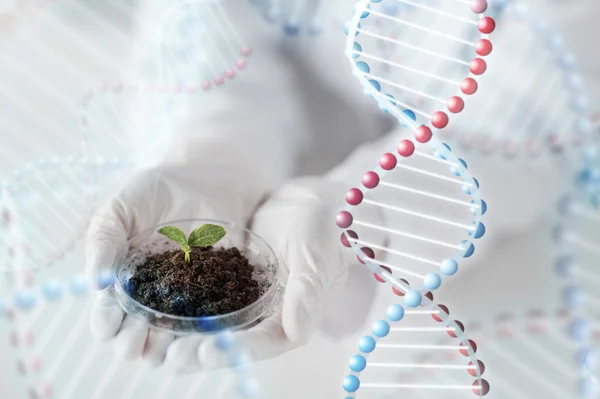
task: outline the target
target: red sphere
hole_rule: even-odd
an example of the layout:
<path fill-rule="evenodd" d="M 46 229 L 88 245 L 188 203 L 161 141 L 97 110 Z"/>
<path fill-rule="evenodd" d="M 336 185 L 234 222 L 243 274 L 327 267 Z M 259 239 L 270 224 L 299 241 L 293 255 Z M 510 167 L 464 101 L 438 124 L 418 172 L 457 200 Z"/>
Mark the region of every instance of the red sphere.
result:
<path fill-rule="evenodd" d="M 470 8 L 473 13 L 479 14 L 484 13 L 487 9 L 488 5 L 486 0 L 472 0 L 470 4 Z"/>
<path fill-rule="evenodd" d="M 456 113 L 460 113 L 464 108 L 464 103 L 463 99 L 457 96 L 453 96 L 448 100 L 447 105 L 449 111 L 456 114 Z"/>
<path fill-rule="evenodd" d="M 440 311 L 445 313 L 447 315 L 445 316 L 449 316 L 449 309 L 444 305 L 438 305 L 438 307 Z M 438 322 L 442 322 L 445 320 L 437 314 L 432 314 L 432 318 L 436 321 Z"/>
<path fill-rule="evenodd" d="M 353 206 L 359 205 L 362 202 L 363 198 L 363 194 L 361 190 L 357 188 L 351 188 L 346 194 L 346 199 L 347 203 Z"/>
<path fill-rule="evenodd" d="M 475 342 L 469 339 L 468 342 L 469 345 L 474 353 L 478 352 L 477 351 L 477 346 Z M 465 345 L 462 343 L 461 342 L 460 347 L 464 347 L 466 349 L 460 349 L 460 353 L 464 356 L 469 356 L 469 352 Z"/>
<path fill-rule="evenodd" d="M 440 111 L 433 113 L 431 120 L 433 126 L 438 129 L 442 129 L 446 127 L 448 125 L 449 119 L 448 115 L 444 112 Z"/>
<path fill-rule="evenodd" d="M 477 377 L 477 371 L 479 372 L 479 376 L 483 375 L 485 371 L 485 365 L 482 361 L 478 360 L 477 361 L 477 366 L 474 367 L 476 368 L 470 368 L 468 369 L 468 373 L 474 377 Z M 472 361 L 467 365 L 471 367 L 474 366 L 473 362 Z"/>
<path fill-rule="evenodd" d="M 382 168 L 383 169 L 388 171 L 393 169 L 396 167 L 397 163 L 397 158 L 391 153 L 386 153 L 380 157 L 379 163 Z"/>
<path fill-rule="evenodd" d="M 366 256 L 372 259 L 376 258 L 375 257 L 374 251 L 371 248 L 367 247 L 362 247 L 361 250 L 363 254 L 361 255 L 357 255 L 357 257 L 360 263 L 364 264 L 365 263 L 363 259 L 361 258 L 364 256 Z"/>
<path fill-rule="evenodd" d="M 478 89 L 478 83 L 472 78 L 465 78 L 461 83 L 460 87 L 462 92 L 467 95 L 471 95 L 475 93 Z"/>
<path fill-rule="evenodd" d="M 394 294 L 399 296 L 402 297 L 406 294 L 395 286 L 392 286 L 392 290 Z M 408 288 L 409 284 L 407 280 L 403 279 L 399 279 L 399 281 L 403 282 Z"/>
<path fill-rule="evenodd" d="M 430 128 L 424 125 L 423 125 L 419 127 L 418 127 L 415 132 L 415 139 L 420 143 L 426 143 L 430 141 L 432 137 L 432 132 Z"/>
<path fill-rule="evenodd" d="M 370 171 L 366 173 L 365 174 L 362 179 L 362 182 L 365 187 L 369 189 L 372 189 L 378 186 L 380 180 L 378 175 L 376 172 Z"/>
<path fill-rule="evenodd" d="M 336 222 L 337 226 L 341 228 L 345 228 L 349 227 L 352 223 L 353 222 L 353 218 L 351 214 L 347 211 L 340 211 L 336 216 Z"/>
<path fill-rule="evenodd" d="M 493 48 L 492 44 L 489 40 L 485 39 L 480 39 L 476 44 L 475 49 L 477 54 L 481 56 L 485 56 L 489 55 L 492 51 Z"/>
<path fill-rule="evenodd" d="M 462 332 L 464 332 L 464 325 L 459 321 L 454 321 L 454 322 L 461 331 Z M 450 330 L 448 331 L 448 335 L 449 335 L 454 338 L 457 338 L 457 334 L 454 331 Z"/>
<path fill-rule="evenodd" d="M 378 274 L 374 273 L 374 275 L 375 279 L 379 282 L 384 283 L 386 282 L 386 280 L 380 277 Z M 387 267 L 383 266 L 380 267 L 385 270 L 387 272 L 391 274 L 391 269 Z"/>
<path fill-rule="evenodd" d="M 487 68 L 487 64 L 486 63 L 483 59 L 479 58 L 476 58 L 470 61 L 469 67 L 470 71 L 475 75 L 481 75 L 485 72 Z"/>
<path fill-rule="evenodd" d="M 481 33 L 486 34 L 488 34 L 492 33 L 495 29 L 495 21 L 491 17 L 485 17 L 481 18 L 478 23 L 478 27 Z"/>
<path fill-rule="evenodd" d="M 490 387 L 489 383 L 484 379 L 481 379 L 481 387 L 479 381 L 475 381 L 473 384 L 473 392 L 477 395 L 481 396 L 485 396 L 488 392 L 489 394 Z"/>
<path fill-rule="evenodd" d="M 397 147 L 397 152 L 403 157 L 407 157 L 412 156 L 415 150 L 415 146 L 413 142 L 409 140 L 406 139 L 401 141 L 400 142 Z"/>
<path fill-rule="evenodd" d="M 342 233 L 340 238 L 342 245 L 349 248 L 351 247 L 351 243 L 348 240 L 346 235 L 350 236 L 353 239 L 358 239 L 358 237 L 357 233 L 352 230 L 347 230 L 346 232 Z"/>

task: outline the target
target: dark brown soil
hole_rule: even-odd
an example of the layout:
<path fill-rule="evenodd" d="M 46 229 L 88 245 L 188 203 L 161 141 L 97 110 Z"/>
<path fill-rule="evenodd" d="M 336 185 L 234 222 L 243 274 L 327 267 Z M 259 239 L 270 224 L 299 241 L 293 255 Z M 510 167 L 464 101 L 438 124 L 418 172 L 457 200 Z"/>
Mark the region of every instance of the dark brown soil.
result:
<path fill-rule="evenodd" d="M 193 247 L 190 254 L 191 264 L 185 263 L 183 250 L 175 250 L 148 257 L 146 263 L 138 267 L 128 284 L 128 291 L 133 298 L 144 305 L 158 311 L 176 316 L 197 317 L 213 316 L 232 312 L 243 308 L 257 301 L 265 290 L 264 286 L 253 278 L 253 267 L 248 260 L 237 248 L 219 249 Z"/>

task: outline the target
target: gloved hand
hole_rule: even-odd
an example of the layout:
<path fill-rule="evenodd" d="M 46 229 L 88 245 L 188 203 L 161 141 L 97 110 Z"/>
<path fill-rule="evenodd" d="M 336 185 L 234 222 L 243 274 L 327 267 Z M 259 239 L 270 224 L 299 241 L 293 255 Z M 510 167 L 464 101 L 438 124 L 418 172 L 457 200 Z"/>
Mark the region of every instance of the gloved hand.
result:
<path fill-rule="evenodd" d="M 112 267 L 118 249 L 125 244 L 128 238 L 139 232 L 168 221 L 195 218 L 209 218 L 233 222 L 243 226 L 248 222 L 264 195 L 272 189 L 273 180 L 261 173 L 260 163 L 246 145 L 226 137 L 219 139 L 212 137 L 203 144 L 185 147 L 171 151 L 172 158 L 184 163 L 163 163 L 160 167 L 140 173 L 119 194 L 104 205 L 92 220 L 87 239 L 86 252 L 86 272 L 90 280 L 95 281 L 98 272 Z M 162 364 L 167 347 L 175 338 L 170 334 L 149 330 L 145 325 L 125 315 L 116 301 L 112 287 L 100 292 L 92 311 L 91 328 L 94 336 L 103 340 L 115 337 L 114 345 L 117 354 L 126 359 L 144 358 L 154 365 Z"/>
<path fill-rule="evenodd" d="M 263 360 L 272 358 L 303 345 L 308 341 L 319 326 L 328 303 L 337 296 L 345 285 L 350 267 L 358 263 L 354 251 L 340 245 L 341 230 L 334 224 L 335 216 L 344 204 L 344 194 L 348 188 L 346 184 L 315 177 L 294 179 L 286 184 L 263 204 L 254 216 L 251 228 L 272 246 L 278 256 L 282 273 L 280 283 L 286 287 L 282 305 L 276 307 L 272 315 L 252 328 L 235 333 L 236 344 L 249 353 L 251 360 Z M 169 347 L 166 358 L 167 365 L 177 372 L 219 368 L 227 366 L 227 356 L 217 349 L 213 337 L 203 340 L 199 337 L 191 336 L 175 340 Z M 382 219 L 377 207 L 363 207 L 363 217 L 376 221 Z M 383 244 L 386 236 L 384 232 L 374 231 L 371 236 L 364 235 L 372 243 Z M 361 298 L 367 302 L 372 298 Z M 370 284 L 374 279 L 370 276 Z"/>

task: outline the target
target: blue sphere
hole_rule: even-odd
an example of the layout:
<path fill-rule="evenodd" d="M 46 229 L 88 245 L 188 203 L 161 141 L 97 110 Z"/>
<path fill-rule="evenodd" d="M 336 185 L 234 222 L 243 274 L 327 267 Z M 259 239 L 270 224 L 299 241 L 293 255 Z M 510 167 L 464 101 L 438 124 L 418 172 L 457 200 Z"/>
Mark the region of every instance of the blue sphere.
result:
<path fill-rule="evenodd" d="M 343 383 L 342 385 L 345 390 L 350 393 L 356 392 L 359 388 L 360 386 L 360 382 L 359 378 L 353 375 L 349 375 L 344 378 Z"/>
<path fill-rule="evenodd" d="M 371 7 L 367 4 L 362 13 L 360 18 L 363 19 L 369 16 L 370 14 Z"/>
<path fill-rule="evenodd" d="M 233 368 L 240 368 L 250 363 L 250 359 L 246 353 L 233 353 L 229 358 L 229 366 Z"/>
<path fill-rule="evenodd" d="M 453 175 L 457 176 L 461 176 L 461 171 L 459 167 L 457 166 L 452 166 L 450 167 L 450 171 Z M 467 163 L 463 160 L 459 158 L 458 160 L 461 165 L 466 169 L 467 169 Z"/>
<path fill-rule="evenodd" d="M 23 310 L 30 310 L 36 305 L 37 299 L 34 293 L 30 291 L 19 291 L 14 294 L 14 299 L 15 305 L 19 308 Z"/>
<path fill-rule="evenodd" d="M 70 290 L 73 295 L 78 296 L 84 295 L 87 291 L 88 289 L 88 285 L 84 277 L 82 276 L 75 276 L 70 279 L 69 286 Z"/>
<path fill-rule="evenodd" d="M 480 208 L 476 208 L 475 206 L 471 207 L 471 212 L 473 215 L 477 215 L 477 211 L 480 210 L 481 213 L 480 214 L 482 217 L 487 211 L 487 203 L 483 200 L 482 199 L 480 204 Z M 475 200 L 473 200 L 472 199 L 471 204 L 475 205 Z"/>
<path fill-rule="evenodd" d="M 473 222 L 472 224 L 475 229 L 470 231 L 469 232 L 469 236 L 470 236 L 476 239 L 483 237 L 486 231 L 485 226 L 483 223 Z"/>
<path fill-rule="evenodd" d="M 399 14 L 401 9 L 400 5 L 394 2 L 394 3 L 387 2 L 382 6 L 382 10 L 386 15 L 391 16 L 395 16 Z"/>
<path fill-rule="evenodd" d="M 564 288 L 562 294 L 562 298 L 564 302 L 567 306 L 572 308 L 579 307 L 583 301 L 582 293 L 579 287 L 573 286 L 569 286 Z"/>
<path fill-rule="evenodd" d="M 377 91 L 381 91 L 381 86 L 377 81 L 373 80 L 369 80 L 369 82 L 373 87 Z"/>
<path fill-rule="evenodd" d="M 357 52 L 362 52 L 362 47 L 358 42 L 354 42 L 353 45 L 353 50 Z M 353 53 L 352 56 L 353 60 L 361 56 L 360 55 L 355 53 Z"/>
<path fill-rule="evenodd" d="M 571 197 L 569 196 L 564 196 L 559 202 L 558 207 L 558 211 L 561 215 L 565 216 L 571 212 L 572 208 L 573 201 Z"/>
<path fill-rule="evenodd" d="M 443 274 L 447 276 L 451 276 L 455 274 L 458 270 L 458 265 L 457 261 L 451 258 L 447 258 L 442 261 L 440 266 L 440 270 Z"/>
<path fill-rule="evenodd" d="M 586 348 L 578 351 L 576 355 L 576 364 L 586 367 L 591 371 L 595 370 L 597 366 L 597 355 L 595 351 L 591 349 Z"/>
<path fill-rule="evenodd" d="M 575 266 L 576 268 L 576 263 L 572 256 L 564 255 L 557 259 L 555 264 L 556 272 L 560 277 L 567 278 L 569 279 L 573 277 Z"/>
<path fill-rule="evenodd" d="M 408 109 L 405 109 L 401 112 L 413 121 L 416 121 L 416 115 L 413 111 Z M 405 127 L 408 125 L 402 124 Z"/>
<path fill-rule="evenodd" d="M 361 352 L 366 353 L 370 353 L 374 350 L 376 346 L 376 342 L 374 338 L 370 336 L 364 336 L 360 339 L 358 347 Z"/>
<path fill-rule="evenodd" d="M 568 88 L 572 90 L 578 89 L 582 84 L 582 77 L 579 75 L 574 73 L 570 73 L 566 75 L 565 79 L 565 83 Z"/>
<path fill-rule="evenodd" d="M 349 366 L 352 371 L 358 373 L 363 371 L 366 367 L 367 362 L 365 358 L 363 356 L 359 355 L 355 355 L 350 359 L 349 364 Z"/>
<path fill-rule="evenodd" d="M 389 334 L 390 328 L 389 324 L 385 321 L 384 320 L 380 320 L 376 322 L 375 322 L 372 328 L 372 330 L 373 334 L 379 338 L 383 338 Z"/>
<path fill-rule="evenodd" d="M 115 278 L 114 272 L 111 270 L 103 270 L 98 273 L 97 280 L 97 288 L 100 290 L 106 289 L 114 284 Z"/>
<path fill-rule="evenodd" d="M 555 226 L 552 232 L 552 237 L 554 241 L 558 244 L 560 244 L 564 242 L 567 236 L 567 231 L 564 227 L 564 226 L 560 224 L 556 226 Z"/>
<path fill-rule="evenodd" d="M 235 342 L 233 333 L 231 331 L 227 330 L 218 334 L 215 340 L 215 345 L 219 350 L 226 351 L 230 350 L 234 346 Z"/>
<path fill-rule="evenodd" d="M 300 27 L 297 25 L 289 24 L 285 24 L 283 27 L 284 34 L 290 36 L 296 36 L 298 35 L 300 31 Z"/>
<path fill-rule="evenodd" d="M 564 70 L 568 70 L 572 68 L 573 67 L 575 63 L 575 59 L 571 53 L 565 52 L 559 59 L 559 64 L 560 68 Z"/>
<path fill-rule="evenodd" d="M 356 66 L 360 71 L 364 73 L 368 73 L 370 72 L 370 68 L 368 64 L 366 62 L 362 61 L 356 63 Z"/>
<path fill-rule="evenodd" d="M 459 245 L 463 247 L 464 249 L 458 252 L 462 257 L 467 258 L 473 255 L 475 248 L 473 244 L 468 241 L 464 240 L 459 244 Z"/>
<path fill-rule="evenodd" d="M 407 307 L 414 308 L 419 306 L 422 302 L 422 297 L 420 293 L 418 291 L 414 290 L 408 290 L 405 295 L 404 298 L 405 304 Z"/>
<path fill-rule="evenodd" d="M 553 34 L 550 34 L 547 41 L 549 48 L 553 50 L 557 50 L 561 48 L 564 44 L 564 40 L 561 35 L 556 33 L 551 33 Z"/>
<path fill-rule="evenodd" d="M 586 320 L 579 318 L 571 323 L 568 327 L 568 332 L 571 337 L 575 340 L 580 341 L 586 339 L 590 333 L 590 329 L 588 324 Z"/>
<path fill-rule="evenodd" d="M 397 304 L 393 304 L 388 307 L 386 314 L 389 320 L 396 322 L 400 321 L 404 316 L 404 309 L 401 305 Z"/>
<path fill-rule="evenodd" d="M 216 332 L 220 331 L 224 329 L 224 327 L 220 325 L 220 323 L 212 317 L 199 317 L 194 321 L 197 328 L 199 332 Z"/>
<path fill-rule="evenodd" d="M 434 290 L 438 289 L 441 285 L 441 278 L 437 273 L 433 272 L 431 272 L 426 275 L 424 279 L 424 286 L 429 290 Z"/>
<path fill-rule="evenodd" d="M 62 296 L 63 290 L 61 285 L 55 280 L 51 280 L 43 283 L 42 288 L 42 292 L 47 301 L 54 301 L 60 299 Z"/>

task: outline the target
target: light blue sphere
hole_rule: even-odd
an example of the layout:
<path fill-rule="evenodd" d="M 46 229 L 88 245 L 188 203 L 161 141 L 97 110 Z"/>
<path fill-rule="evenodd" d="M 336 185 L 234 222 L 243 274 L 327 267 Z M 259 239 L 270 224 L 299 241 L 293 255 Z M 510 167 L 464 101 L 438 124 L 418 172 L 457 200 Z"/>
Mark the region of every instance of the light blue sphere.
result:
<path fill-rule="evenodd" d="M 233 368 L 241 368 L 245 366 L 250 363 L 250 359 L 247 353 L 243 352 L 240 353 L 236 352 L 231 354 L 229 358 L 229 366 Z"/>
<path fill-rule="evenodd" d="M 249 378 L 245 378 L 239 382 L 237 386 L 239 394 L 243 397 L 249 399 L 256 398 L 258 397 L 259 389 L 258 383 L 253 379 Z"/>
<path fill-rule="evenodd" d="M 563 244 L 567 236 L 567 232 L 566 228 L 561 224 L 557 224 L 559 225 L 555 226 L 552 232 L 552 237 L 556 244 Z"/>
<path fill-rule="evenodd" d="M 557 208 L 559 213 L 564 216 L 568 215 L 571 211 L 572 209 L 573 201 L 571 197 L 569 196 L 564 196 L 564 197 L 560 199 L 559 203 Z"/>
<path fill-rule="evenodd" d="M 369 16 L 371 8 L 369 4 L 367 4 L 362 13 L 360 18 L 363 19 Z"/>
<path fill-rule="evenodd" d="M 97 287 L 100 291 L 101 290 L 105 289 L 113 285 L 115 280 L 115 275 L 113 271 L 111 270 L 103 270 L 98 273 L 97 280 Z"/>
<path fill-rule="evenodd" d="M 571 337 L 575 340 L 580 341 L 586 339 L 590 334 L 590 330 L 589 325 L 586 320 L 580 318 L 573 321 L 568 327 L 568 332 Z"/>
<path fill-rule="evenodd" d="M 297 36 L 300 32 L 300 28 L 298 25 L 294 24 L 284 24 L 283 29 L 285 35 L 290 36 Z"/>
<path fill-rule="evenodd" d="M 215 345 L 217 349 L 224 351 L 229 351 L 234 346 L 235 342 L 233 333 L 231 331 L 227 330 L 222 332 L 218 334 L 215 340 Z"/>
<path fill-rule="evenodd" d="M 366 357 L 364 357 L 360 355 L 353 355 L 349 362 L 349 366 L 352 371 L 355 372 L 359 373 L 363 371 L 366 367 L 367 362 L 365 358 Z"/>
<path fill-rule="evenodd" d="M 72 294 L 76 296 L 80 296 L 86 294 L 88 289 L 88 285 L 84 277 L 79 275 L 71 278 L 69 283 L 69 287 Z"/>
<path fill-rule="evenodd" d="M 598 387 L 597 383 L 590 378 L 581 378 L 578 384 L 581 398 L 589 399 L 596 398 L 598 391 Z"/>
<path fill-rule="evenodd" d="M 441 285 L 442 280 L 440 276 L 436 273 L 435 272 L 431 272 L 426 275 L 424 279 L 424 286 L 429 290 L 434 290 L 438 289 Z"/>
<path fill-rule="evenodd" d="M 484 236 L 486 229 L 484 224 L 480 222 L 473 222 L 472 225 L 476 229 L 469 231 L 469 236 L 474 237 L 472 238 L 478 239 Z"/>
<path fill-rule="evenodd" d="M 369 73 L 370 71 L 370 67 L 367 63 L 363 61 L 360 61 L 356 63 L 356 67 L 362 72 L 365 73 Z"/>
<path fill-rule="evenodd" d="M 60 299 L 62 296 L 63 290 L 61 284 L 56 280 L 50 280 L 42 284 L 42 292 L 47 301 L 54 301 Z"/>
<path fill-rule="evenodd" d="M 450 171 L 453 175 L 457 176 L 461 176 L 461 171 L 460 167 L 456 166 L 452 166 L 450 167 Z M 467 164 L 464 160 L 459 158 L 458 160 L 461 165 L 466 169 L 467 169 Z"/>
<path fill-rule="evenodd" d="M 458 265 L 457 261 L 451 258 L 447 258 L 442 261 L 440 266 L 440 270 L 443 274 L 447 276 L 451 276 L 455 274 L 458 270 Z"/>
<path fill-rule="evenodd" d="M 566 70 L 572 69 L 575 64 L 575 59 L 574 57 L 571 53 L 565 52 L 559 59 L 558 63 L 561 69 Z"/>
<path fill-rule="evenodd" d="M 15 305 L 19 308 L 23 310 L 30 310 L 36 305 L 37 299 L 34 293 L 30 291 L 19 291 L 14 294 L 14 299 Z"/>
<path fill-rule="evenodd" d="M 364 336 L 360 339 L 358 347 L 361 352 L 366 353 L 371 353 L 376 347 L 376 342 L 374 338 L 370 336 Z"/>
<path fill-rule="evenodd" d="M 477 213 L 478 209 L 481 213 L 480 214 L 482 217 L 487 211 L 487 203 L 483 200 L 481 200 L 480 208 L 479 209 L 475 207 L 476 206 L 471 207 L 471 212 L 473 215 L 477 215 Z M 471 200 L 471 204 L 475 205 L 475 200 Z"/>
<path fill-rule="evenodd" d="M 475 248 L 473 244 L 468 241 L 464 240 L 459 244 L 459 245 L 465 249 L 463 250 L 459 250 L 459 252 L 458 252 L 462 257 L 467 258 L 473 255 Z"/>
<path fill-rule="evenodd" d="M 343 383 L 342 385 L 346 392 L 352 393 L 357 391 L 358 390 L 360 386 L 360 382 L 359 378 L 353 375 L 349 375 L 344 378 Z"/>
<path fill-rule="evenodd" d="M 387 314 L 388 319 L 394 322 L 397 322 L 401 320 L 404 316 L 404 309 L 401 305 L 397 304 L 391 304 L 387 309 L 386 316 Z"/>
<path fill-rule="evenodd" d="M 390 330 L 390 326 L 387 322 L 383 320 L 380 320 L 375 322 L 372 328 L 372 330 L 373 334 L 379 338 L 382 338 L 388 335 Z"/>
<path fill-rule="evenodd" d="M 362 47 L 358 42 L 354 42 L 353 45 L 353 50 L 357 52 L 362 52 Z M 352 57 L 353 59 L 357 59 L 361 55 L 354 53 L 353 52 Z"/>
<path fill-rule="evenodd" d="M 574 273 L 574 270 L 576 266 L 576 262 L 572 256 L 564 255 L 556 259 L 555 265 L 555 269 L 558 276 L 560 277 L 569 279 L 573 277 Z"/>
<path fill-rule="evenodd" d="M 575 308 L 580 306 L 582 302 L 583 298 L 582 293 L 580 288 L 575 286 L 568 286 L 563 289 L 562 296 L 563 301 L 565 305 L 571 308 Z"/>
<path fill-rule="evenodd" d="M 376 81 L 371 79 L 371 80 L 367 81 L 374 87 L 376 91 L 381 91 L 381 85 Z"/>
<path fill-rule="evenodd" d="M 418 291 L 414 290 L 408 290 L 405 295 L 404 298 L 404 302 L 407 307 L 414 308 L 418 307 L 422 302 L 422 297 L 420 293 Z"/>

